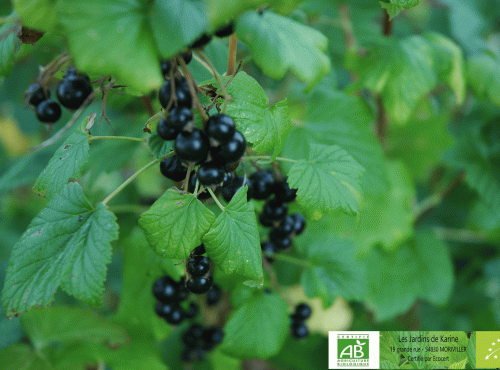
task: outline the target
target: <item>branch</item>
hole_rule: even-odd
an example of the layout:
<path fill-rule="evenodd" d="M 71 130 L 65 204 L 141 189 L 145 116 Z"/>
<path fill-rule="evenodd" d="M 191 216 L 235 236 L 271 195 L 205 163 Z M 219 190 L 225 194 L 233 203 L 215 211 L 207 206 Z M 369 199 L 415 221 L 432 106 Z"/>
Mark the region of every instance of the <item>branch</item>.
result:
<path fill-rule="evenodd" d="M 237 45 L 237 39 L 235 34 L 232 34 L 230 38 L 229 50 L 228 65 L 226 75 L 233 75 L 234 73 L 236 63 Z"/>

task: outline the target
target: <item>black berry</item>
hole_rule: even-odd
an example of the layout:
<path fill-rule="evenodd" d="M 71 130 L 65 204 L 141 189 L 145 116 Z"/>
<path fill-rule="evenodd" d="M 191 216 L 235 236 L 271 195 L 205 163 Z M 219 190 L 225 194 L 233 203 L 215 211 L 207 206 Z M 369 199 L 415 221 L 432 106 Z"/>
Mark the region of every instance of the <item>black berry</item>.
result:
<path fill-rule="evenodd" d="M 234 178 L 233 174 L 229 172 L 228 172 L 224 174 L 224 179 L 223 179 L 221 187 L 226 187 L 230 186 Z"/>
<path fill-rule="evenodd" d="M 250 197 L 259 200 L 264 200 L 268 198 L 272 194 L 274 183 L 274 179 L 271 173 L 264 171 L 260 171 L 253 174 L 249 177 L 250 182 L 249 191 Z"/>
<path fill-rule="evenodd" d="M 157 130 L 157 134 L 164 140 L 175 140 L 177 136 L 180 132 L 181 131 L 176 128 L 169 125 L 168 126 L 166 119 L 161 119 L 158 123 Z"/>
<path fill-rule="evenodd" d="M 194 256 L 188 260 L 187 266 L 187 270 L 191 276 L 196 277 L 202 276 L 206 274 L 210 271 L 210 262 L 208 258 L 207 257 L 199 256 Z"/>
<path fill-rule="evenodd" d="M 166 303 L 161 302 L 157 302 L 155 306 L 155 311 L 157 315 L 163 318 L 164 318 L 171 313 L 172 309 L 174 308 L 176 304 Z"/>
<path fill-rule="evenodd" d="M 181 302 L 187 299 L 189 295 L 189 292 L 186 287 L 186 278 L 187 277 L 183 276 L 177 285 L 177 298 L 178 302 Z"/>
<path fill-rule="evenodd" d="M 190 108 L 192 104 L 192 97 L 188 85 L 187 80 L 183 77 L 175 78 L 173 83 L 171 80 L 167 80 L 160 89 L 158 96 L 160 103 L 164 109 L 167 107 L 172 97 L 172 88 L 171 84 L 174 83 L 175 93 L 177 100 L 176 99 L 177 106 L 182 106 Z"/>
<path fill-rule="evenodd" d="M 242 157 L 245 152 L 246 148 L 246 141 L 244 137 L 240 132 L 236 130 L 233 135 L 232 139 L 230 141 L 215 148 L 212 148 L 212 158 L 217 161 L 223 164 L 227 164 L 232 163 L 238 161 Z"/>
<path fill-rule="evenodd" d="M 175 141 L 175 151 L 178 156 L 184 161 L 189 162 L 203 162 L 207 158 L 209 147 L 208 139 L 202 131 L 198 129 L 194 129 L 192 132 L 188 132 L 182 131 L 177 137 Z"/>
<path fill-rule="evenodd" d="M 203 34 L 196 40 L 191 44 L 190 48 L 193 49 L 199 48 L 203 47 L 211 41 L 212 37 L 212 36 L 205 34 Z"/>
<path fill-rule="evenodd" d="M 192 252 L 193 255 L 202 255 L 206 253 L 206 252 L 204 244 L 201 244 L 201 245 L 195 248 Z"/>
<path fill-rule="evenodd" d="M 214 348 L 214 347 L 222 342 L 224 336 L 224 332 L 219 328 L 214 327 L 210 327 L 206 329 L 205 330 L 203 336 L 206 347 L 202 349 L 210 350 Z"/>
<path fill-rule="evenodd" d="M 190 177 L 188 185 L 188 189 L 187 189 L 189 193 L 194 193 L 194 192 L 196 188 L 197 177 L 196 173 L 192 170 Z M 201 192 L 199 192 L 197 198 L 200 200 L 205 200 L 211 198 L 211 196 L 209 192 L 205 189 Z"/>
<path fill-rule="evenodd" d="M 261 248 L 263 253 L 276 253 L 277 250 L 273 243 L 269 242 L 271 241 L 267 241 L 261 244 Z M 270 257 L 266 256 L 265 255 L 266 260 L 270 263 L 274 262 L 274 259 Z"/>
<path fill-rule="evenodd" d="M 288 207 L 286 203 L 281 203 L 279 200 L 273 199 L 266 202 L 262 211 L 263 217 L 268 220 L 278 221 L 283 220 L 286 216 L 288 211 Z"/>
<path fill-rule="evenodd" d="M 193 293 L 196 294 L 203 294 L 207 292 L 211 288 L 213 281 L 213 277 L 211 273 L 210 273 L 205 277 L 192 277 L 187 281 L 186 285 L 188 290 Z"/>
<path fill-rule="evenodd" d="M 217 304 L 220 300 L 222 296 L 222 291 L 218 284 L 213 284 L 211 289 L 207 292 L 206 299 L 207 305 L 210 306 Z"/>
<path fill-rule="evenodd" d="M 181 339 L 184 344 L 189 348 L 198 348 L 206 345 L 201 342 L 204 342 L 203 337 L 204 332 L 204 328 L 198 323 L 193 324 L 182 334 Z"/>
<path fill-rule="evenodd" d="M 275 233 L 283 238 L 287 238 L 288 237 L 295 231 L 294 226 L 295 228 L 295 222 L 294 218 L 290 216 L 286 216 L 280 223 L 278 227 L 276 228 L 275 229 Z"/>
<path fill-rule="evenodd" d="M 223 114 L 215 114 L 209 118 L 206 124 L 205 130 L 208 136 L 216 140 L 221 144 L 225 144 L 232 140 L 234 136 L 235 130 L 235 124 L 233 120 L 230 116 Z"/>
<path fill-rule="evenodd" d="M 262 212 L 259 216 L 259 220 L 262 226 L 267 227 L 273 227 L 274 225 L 274 221 L 270 219 L 268 219 Z"/>
<path fill-rule="evenodd" d="M 185 313 L 185 317 L 188 319 L 193 319 L 199 312 L 199 307 L 196 303 L 192 302 L 190 302 L 188 310 Z"/>
<path fill-rule="evenodd" d="M 305 303 L 301 303 L 296 306 L 294 315 L 292 316 L 298 320 L 304 320 L 308 319 L 311 315 L 312 311 L 310 306 L 309 305 Z"/>
<path fill-rule="evenodd" d="M 187 168 L 182 165 L 182 162 L 178 156 L 174 155 L 173 157 L 167 158 L 160 162 L 160 171 L 162 175 L 173 181 L 181 181 L 186 178 L 187 172 Z"/>
<path fill-rule="evenodd" d="M 297 189 L 291 189 L 288 184 L 287 182 L 287 178 L 285 177 L 284 179 L 275 183 L 274 191 L 276 198 L 280 200 L 285 203 L 291 202 L 295 200 L 297 192 Z"/>
<path fill-rule="evenodd" d="M 215 35 L 218 37 L 222 38 L 227 37 L 234 33 L 234 23 L 232 22 L 227 25 L 215 31 Z"/>
<path fill-rule="evenodd" d="M 221 192 L 224 199 L 228 202 L 230 202 L 232 198 L 243 184 L 244 180 L 245 179 L 241 176 L 236 176 L 232 181 L 230 185 L 226 187 L 223 188 Z"/>
<path fill-rule="evenodd" d="M 299 235 L 304 231 L 306 224 L 305 218 L 300 214 L 296 213 L 291 215 L 294 221 L 294 230 L 296 235 Z"/>
<path fill-rule="evenodd" d="M 178 300 L 177 299 L 178 283 L 174 281 L 171 277 L 165 276 L 156 280 L 153 286 L 153 294 L 160 302 L 165 303 L 170 303 Z"/>
<path fill-rule="evenodd" d="M 51 90 L 37 83 L 33 83 L 33 84 L 29 86 L 25 93 L 29 103 L 30 104 L 36 107 L 37 106 L 43 101 L 49 99 L 51 95 Z"/>
<path fill-rule="evenodd" d="M 302 339 L 308 336 L 309 332 L 308 328 L 307 327 L 304 322 L 300 321 L 301 322 L 295 323 L 291 327 L 291 332 L 292 336 L 298 339 Z"/>
<path fill-rule="evenodd" d="M 173 325 L 177 325 L 181 323 L 184 319 L 184 312 L 180 306 L 178 305 L 177 305 L 172 307 L 172 309 L 168 314 L 163 317 L 169 324 Z"/>
<path fill-rule="evenodd" d="M 181 52 L 181 56 L 184 61 L 186 65 L 190 63 L 193 57 L 192 51 L 190 50 L 188 50 L 184 52 Z"/>
<path fill-rule="evenodd" d="M 45 123 L 53 123 L 57 121 L 60 117 L 62 112 L 59 104 L 51 100 L 47 99 L 38 104 L 36 108 L 36 115 L 39 121 Z"/>
<path fill-rule="evenodd" d="M 224 179 L 224 175 L 225 173 L 223 167 L 212 161 L 208 161 L 200 165 L 200 166 L 197 172 L 197 177 L 200 183 L 201 184 L 206 186 L 217 185 L 221 183 Z"/>
<path fill-rule="evenodd" d="M 269 235 L 270 240 L 274 245 L 277 249 L 281 249 L 283 250 L 289 248 L 291 245 L 291 240 L 289 237 L 283 238 L 280 234 L 276 229 L 272 229 Z"/>
<path fill-rule="evenodd" d="M 63 77 L 63 79 L 67 79 L 74 78 L 78 77 L 78 74 L 75 68 L 73 67 L 69 67 L 71 68 L 68 68 Z"/>
<path fill-rule="evenodd" d="M 193 113 L 188 107 L 179 106 L 171 109 L 168 116 L 166 120 L 166 124 L 180 132 L 189 122 L 193 120 Z"/>
<path fill-rule="evenodd" d="M 69 109 L 78 109 L 92 92 L 93 90 L 88 76 L 82 74 L 80 75 L 72 74 L 65 78 L 61 81 L 57 87 L 56 95 L 60 103 L 65 107 Z"/>
<path fill-rule="evenodd" d="M 170 60 L 166 60 L 168 61 L 162 61 L 161 64 L 162 73 L 164 77 L 165 78 L 169 78 L 169 74 L 171 70 L 172 66 L 172 64 Z"/>

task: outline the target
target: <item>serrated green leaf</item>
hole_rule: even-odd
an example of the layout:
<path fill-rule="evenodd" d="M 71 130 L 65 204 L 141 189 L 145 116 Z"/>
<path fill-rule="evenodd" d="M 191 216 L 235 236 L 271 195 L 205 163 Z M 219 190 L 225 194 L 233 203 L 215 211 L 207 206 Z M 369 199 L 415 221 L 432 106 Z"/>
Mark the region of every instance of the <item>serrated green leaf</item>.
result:
<path fill-rule="evenodd" d="M 86 73 L 100 76 L 111 75 L 125 85 L 142 94 L 147 93 L 154 89 L 159 88 L 163 81 L 158 60 L 156 44 L 144 13 L 143 4 L 141 0 L 120 0 L 116 2 L 105 2 L 98 0 L 62 0 L 57 3 L 56 9 L 60 20 L 66 31 L 72 56 L 78 69 Z"/>
<path fill-rule="evenodd" d="M 307 159 L 300 160 L 292 166 L 288 174 L 288 182 L 291 188 L 297 188 L 297 202 L 304 207 L 313 219 L 317 219 L 322 215 L 340 209 L 348 214 L 356 214 L 360 212 L 361 198 L 359 180 L 364 171 L 363 167 L 344 150 L 336 145 L 330 146 L 319 144 L 311 144 Z"/>
<path fill-rule="evenodd" d="M 34 185 L 34 192 L 41 196 L 51 198 L 65 187 L 69 180 L 77 178 L 80 174 L 82 169 L 88 158 L 89 150 L 89 136 L 80 130 L 75 130 L 67 139 L 56 152 L 46 167 L 37 179 Z"/>
<path fill-rule="evenodd" d="M 415 234 L 415 240 L 400 248 L 396 252 L 390 253 L 374 250 L 366 259 L 367 266 L 370 266 L 368 273 L 370 292 L 368 302 L 374 309 L 377 322 L 388 320 L 408 310 L 417 298 L 425 299 L 436 305 L 444 305 L 449 298 L 452 292 L 454 280 L 453 269 L 449 253 L 445 244 L 429 231 L 422 231 Z"/>
<path fill-rule="evenodd" d="M 258 153 L 271 153 L 274 158 L 280 153 L 292 128 L 292 124 L 288 107 L 286 100 L 278 103 L 271 107 L 268 107 L 269 101 L 264 90 L 256 80 L 248 75 L 244 72 L 239 72 L 231 82 L 226 89 L 228 94 L 234 99 L 227 104 L 226 114 L 230 115 L 234 120 L 239 131 L 243 133 L 247 141 L 253 144 L 253 150 Z M 220 88 L 216 81 L 214 79 L 201 83 L 202 86 L 212 86 L 218 89 Z M 227 82 L 230 77 L 223 77 L 223 83 Z"/>
<path fill-rule="evenodd" d="M 157 1 L 153 2 L 151 12 L 150 23 L 157 46 L 163 58 L 168 58 L 178 53 L 178 51 L 188 45 L 201 35 L 207 26 L 204 2 L 200 0 L 170 0 L 168 1 Z"/>
<path fill-rule="evenodd" d="M 225 336 L 220 348 L 221 352 L 233 357 L 241 359 L 258 358 L 268 358 L 278 353 L 283 345 L 289 332 L 290 324 L 290 320 L 287 311 L 287 305 L 280 297 L 274 294 L 259 294 L 248 301 L 235 311 L 224 327 Z"/>
<path fill-rule="evenodd" d="M 66 306 L 55 306 L 42 309 L 29 311 L 20 318 L 25 331 L 34 347 L 38 349 L 42 349 L 54 342 L 60 342 L 64 344 L 68 344 L 75 341 L 85 341 L 99 343 L 108 343 L 113 346 L 117 346 L 125 343 L 128 339 L 126 332 L 117 325 L 106 321 L 95 312 L 90 309 Z"/>
<path fill-rule="evenodd" d="M 40 31 L 50 31 L 54 29 L 58 22 L 57 15 L 55 9 L 56 0 L 14 0 L 13 3 L 14 8 L 21 18 L 23 25 Z"/>
<path fill-rule="evenodd" d="M 289 70 L 301 81 L 306 83 L 305 91 L 310 91 L 330 71 L 331 65 L 330 60 L 324 52 L 327 47 L 328 39 L 322 34 L 314 29 L 296 22 L 288 18 L 267 11 L 261 14 L 249 10 L 238 20 L 236 30 L 239 39 L 243 41 L 252 53 L 252 58 L 259 68 L 267 75 L 275 79 L 282 79 Z"/>
<path fill-rule="evenodd" d="M 498 72 L 500 69 L 500 60 L 497 58 L 491 55 L 483 53 L 472 57 L 467 60 L 467 82 L 478 99 L 488 99 L 500 108 L 500 75 Z"/>
<path fill-rule="evenodd" d="M 339 296 L 347 300 L 361 299 L 364 295 L 365 291 L 365 272 L 363 264 L 358 263 L 355 259 L 356 252 L 354 244 L 346 239 L 341 239 L 334 236 L 321 234 L 321 226 L 311 227 L 309 224 L 307 232 L 308 238 L 306 235 L 296 241 L 297 247 L 301 249 L 305 259 L 309 262 L 310 266 L 304 269 L 301 278 L 301 283 L 305 292 L 308 297 L 318 297 L 322 299 L 324 308 L 330 307 Z"/>
<path fill-rule="evenodd" d="M 156 158 L 161 158 L 170 153 L 173 149 L 174 145 L 174 141 L 170 140 L 167 141 L 162 139 L 155 130 L 148 139 L 148 144 L 151 150 Z"/>
<path fill-rule="evenodd" d="M 106 273 L 106 265 L 111 259 L 111 242 L 118 238 L 118 227 L 114 215 L 106 209 L 106 205 L 100 204 L 94 209 L 85 197 L 79 184 L 70 183 L 58 193 L 32 221 L 13 249 L 2 293 L 2 302 L 7 317 L 18 315 L 34 306 L 45 306 L 51 302 L 58 287 L 61 286 L 67 293 L 92 304 L 100 303 Z"/>
<path fill-rule="evenodd" d="M 190 251 L 200 245 L 202 237 L 207 233 L 215 219 L 215 215 L 209 210 L 192 194 L 181 194 L 174 190 L 169 189 L 154 203 L 148 211 L 142 214 L 139 220 L 139 225 L 144 231 L 149 244 L 152 249 L 161 256 L 168 258 L 179 259 L 183 259 L 189 256 Z"/>
<path fill-rule="evenodd" d="M 363 57 L 359 56 L 352 60 L 349 67 L 359 74 L 360 79 L 355 86 L 364 87 L 381 94 L 386 109 L 389 115 L 395 122 L 402 123 L 407 121 L 420 100 L 432 90 L 438 81 L 434 70 L 433 51 L 426 40 L 420 36 L 411 36 L 400 41 L 386 40 L 375 45 Z"/>
<path fill-rule="evenodd" d="M 16 36 L 16 30 L 15 23 L 4 23 L 0 28 L 0 35 L 6 35 L 0 42 L 0 77 L 9 75 L 12 70 L 16 56 L 16 54 L 19 49 L 21 44 L 20 40 Z"/>
<path fill-rule="evenodd" d="M 209 232 L 204 236 L 203 241 L 208 255 L 221 270 L 227 273 L 233 273 L 251 280 L 259 284 L 263 282 L 262 259 L 260 240 L 255 213 L 253 204 L 247 201 L 247 192 L 248 188 L 246 186 L 239 189 L 223 212 L 219 215 L 211 227 Z"/>

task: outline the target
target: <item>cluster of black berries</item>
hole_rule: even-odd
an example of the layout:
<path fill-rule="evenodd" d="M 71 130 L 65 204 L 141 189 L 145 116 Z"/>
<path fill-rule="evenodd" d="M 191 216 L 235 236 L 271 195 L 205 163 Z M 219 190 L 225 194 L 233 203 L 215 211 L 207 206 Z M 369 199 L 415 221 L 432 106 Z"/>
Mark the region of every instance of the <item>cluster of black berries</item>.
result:
<path fill-rule="evenodd" d="M 162 106 L 169 109 L 167 118 L 160 119 L 157 128 L 157 133 L 163 140 L 175 140 L 174 149 L 177 154 L 160 162 L 160 171 L 166 177 L 174 181 L 181 181 L 187 177 L 188 166 L 200 165 L 198 170 L 190 174 L 187 192 L 193 193 L 197 182 L 206 187 L 212 187 L 214 191 L 217 185 L 228 184 L 232 176 L 226 170 L 234 170 L 234 166 L 240 160 L 246 149 L 246 142 L 244 136 L 236 130 L 234 121 L 230 116 L 223 114 L 216 114 L 209 117 L 202 130 L 194 127 L 192 109 L 193 99 L 186 78 L 180 76 L 168 78 L 171 74 L 172 62 L 163 62 L 163 72 L 167 80 L 160 90 L 159 99 Z M 189 53 L 180 54 L 187 64 L 191 59 L 193 54 Z M 209 192 L 205 191 L 199 194 L 199 199 L 206 199 L 210 197 Z"/>
<path fill-rule="evenodd" d="M 309 333 L 308 329 L 304 321 L 309 318 L 312 312 L 311 307 L 304 303 L 300 303 L 302 304 L 297 305 L 295 309 L 295 313 L 290 316 L 291 320 L 291 333 L 293 337 L 300 339 L 307 337 Z"/>
<path fill-rule="evenodd" d="M 65 74 L 62 80 L 57 87 L 56 95 L 61 105 L 72 110 L 78 109 L 93 91 L 89 77 L 84 74 L 80 74 L 73 68 L 69 68 Z M 35 107 L 35 112 L 39 121 L 45 123 L 55 123 L 60 117 L 62 112 L 60 106 L 57 102 L 50 100 L 51 92 L 49 88 L 38 83 L 33 83 L 27 90 L 25 94 L 27 102 Z"/>
<path fill-rule="evenodd" d="M 155 307 L 155 313 L 170 324 L 174 325 L 178 325 L 185 319 L 192 319 L 198 314 L 199 308 L 197 304 L 193 302 L 190 302 L 188 310 L 184 310 L 181 306 L 181 302 L 185 301 L 189 297 L 189 292 L 185 287 L 186 282 L 184 277 L 178 282 L 174 281 L 170 276 L 164 276 L 155 281 L 153 288 L 153 293 L 158 301 Z"/>
<path fill-rule="evenodd" d="M 206 252 L 203 244 L 193 250 L 189 259 L 188 259 L 186 267 L 189 274 L 189 278 L 186 283 L 186 286 L 189 291 L 195 294 L 203 294 L 209 292 L 213 284 L 213 276 L 210 269 L 210 260 L 202 255 Z"/>
<path fill-rule="evenodd" d="M 224 38 L 229 36 L 234 33 L 234 22 L 231 22 L 226 25 L 220 28 L 214 32 L 214 35 L 220 38 Z M 213 36 L 206 33 L 204 33 L 196 40 L 191 44 L 190 48 L 192 49 L 196 49 L 201 48 L 208 44 L 211 40 Z"/>
<path fill-rule="evenodd" d="M 181 360 L 184 362 L 190 362 L 200 360 L 203 358 L 206 352 L 211 350 L 216 346 L 222 342 L 224 335 L 222 329 L 215 327 L 210 327 L 204 328 L 201 324 L 193 324 L 183 333 L 181 338 L 186 347 L 185 348 L 181 355 Z"/>

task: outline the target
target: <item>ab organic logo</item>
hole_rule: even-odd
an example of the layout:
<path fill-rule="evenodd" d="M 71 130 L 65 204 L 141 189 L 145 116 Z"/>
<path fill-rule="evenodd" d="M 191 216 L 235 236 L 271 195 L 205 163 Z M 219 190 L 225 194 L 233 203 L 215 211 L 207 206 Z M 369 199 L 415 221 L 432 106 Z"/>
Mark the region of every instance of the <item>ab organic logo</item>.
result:
<path fill-rule="evenodd" d="M 500 331 L 477 331 L 476 334 L 476 368 L 500 368 Z"/>
<path fill-rule="evenodd" d="M 379 368 L 379 332 L 329 332 L 329 369 L 354 369 L 358 368 L 371 369 Z"/>

